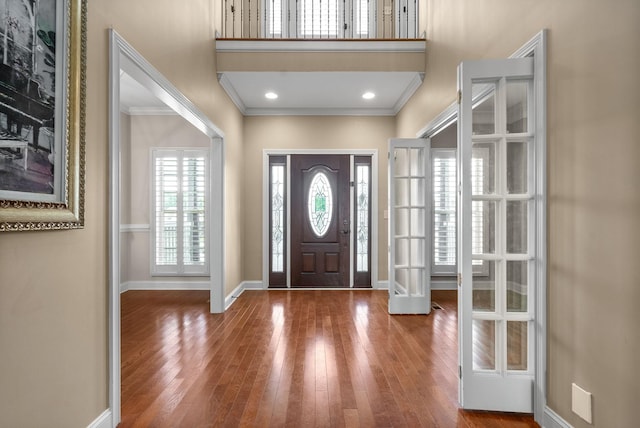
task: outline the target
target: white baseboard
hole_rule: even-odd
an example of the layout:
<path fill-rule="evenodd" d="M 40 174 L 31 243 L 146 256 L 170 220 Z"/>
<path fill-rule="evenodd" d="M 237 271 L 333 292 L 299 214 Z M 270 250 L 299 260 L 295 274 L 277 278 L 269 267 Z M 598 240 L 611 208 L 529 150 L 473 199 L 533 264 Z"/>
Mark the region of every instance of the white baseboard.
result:
<path fill-rule="evenodd" d="M 210 290 L 211 285 L 209 281 L 129 281 L 120 284 L 120 292 L 123 293 L 130 290 Z"/>
<path fill-rule="evenodd" d="M 544 415 L 543 428 L 574 428 L 554 411 L 547 406 L 545 409 Z"/>
<path fill-rule="evenodd" d="M 86 428 L 113 428 L 112 413 L 111 409 L 107 409 L 92 422 Z"/>
<path fill-rule="evenodd" d="M 244 284 L 243 288 L 245 289 L 243 290 L 262 290 L 264 289 L 263 282 L 261 281 L 245 281 L 241 284 Z"/>
<path fill-rule="evenodd" d="M 457 290 L 457 284 L 456 280 L 432 280 L 431 283 L 431 289 L 434 290 Z"/>
<path fill-rule="evenodd" d="M 389 281 L 387 280 L 380 280 L 382 281 L 378 281 L 378 283 L 376 289 L 387 290 L 389 289 Z"/>

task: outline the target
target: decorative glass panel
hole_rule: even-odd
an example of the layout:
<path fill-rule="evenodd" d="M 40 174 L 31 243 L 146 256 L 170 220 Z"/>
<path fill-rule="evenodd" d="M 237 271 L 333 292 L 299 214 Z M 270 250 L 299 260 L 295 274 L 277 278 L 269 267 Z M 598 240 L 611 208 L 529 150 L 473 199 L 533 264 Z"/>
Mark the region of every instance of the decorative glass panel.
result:
<path fill-rule="evenodd" d="M 356 210 L 356 243 L 357 247 L 356 256 L 356 272 L 368 272 L 369 228 L 369 165 L 356 165 L 356 201 L 357 205 Z"/>
<path fill-rule="evenodd" d="M 272 165 L 271 170 L 271 230 L 272 252 L 272 272 L 284 272 L 284 205 L 284 183 L 285 165 Z"/>
<path fill-rule="evenodd" d="M 327 232 L 331 223 L 333 210 L 332 201 L 332 190 L 327 176 L 322 172 L 318 172 L 311 181 L 308 195 L 308 210 L 310 226 L 315 234 L 319 237 L 324 236 Z"/>

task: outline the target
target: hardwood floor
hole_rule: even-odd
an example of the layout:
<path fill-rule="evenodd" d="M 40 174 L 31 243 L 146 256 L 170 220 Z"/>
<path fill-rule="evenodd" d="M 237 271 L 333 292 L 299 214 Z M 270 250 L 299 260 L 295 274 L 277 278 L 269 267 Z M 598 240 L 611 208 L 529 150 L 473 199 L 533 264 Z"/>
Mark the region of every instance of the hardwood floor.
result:
<path fill-rule="evenodd" d="M 122 330 L 122 427 L 313 427 L 538 427 L 531 416 L 459 410 L 457 402 L 457 323 L 455 294 L 443 292 L 432 297 L 444 309 L 434 310 L 430 316 L 390 316 L 387 312 L 387 292 L 367 290 L 341 291 L 275 291 L 245 291 L 225 314 L 208 314 L 207 291 L 128 291 L 121 296 Z"/>

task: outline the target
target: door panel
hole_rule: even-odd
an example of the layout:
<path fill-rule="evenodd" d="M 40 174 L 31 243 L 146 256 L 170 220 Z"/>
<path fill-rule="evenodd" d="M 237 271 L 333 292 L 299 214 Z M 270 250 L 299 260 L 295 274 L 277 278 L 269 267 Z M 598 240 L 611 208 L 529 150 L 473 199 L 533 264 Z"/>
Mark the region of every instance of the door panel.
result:
<path fill-rule="evenodd" d="M 431 245 L 426 245 L 432 240 L 429 225 L 431 221 L 431 201 L 430 144 L 428 139 L 394 139 L 389 141 L 389 244 L 389 314 L 428 314 L 431 308 L 430 287 Z"/>
<path fill-rule="evenodd" d="M 291 282 L 293 287 L 349 287 L 350 259 L 350 189 L 349 185 L 350 167 L 350 155 L 291 155 Z"/>
<path fill-rule="evenodd" d="M 533 300 L 535 253 L 535 171 L 531 168 L 535 144 L 533 108 L 530 95 L 533 87 L 533 60 L 529 58 L 462 62 L 458 70 L 460 92 L 458 158 L 460 187 L 458 252 L 460 293 L 459 310 L 460 363 L 461 367 L 460 393 L 462 408 L 529 413 L 533 410 L 533 381 L 535 373 L 533 360 L 535 309 Z"/>

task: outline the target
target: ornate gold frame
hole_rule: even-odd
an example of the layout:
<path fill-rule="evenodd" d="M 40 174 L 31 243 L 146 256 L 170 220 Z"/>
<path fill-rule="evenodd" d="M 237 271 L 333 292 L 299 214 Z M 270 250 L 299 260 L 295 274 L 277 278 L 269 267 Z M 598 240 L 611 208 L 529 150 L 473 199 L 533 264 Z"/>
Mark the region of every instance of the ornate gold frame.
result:
<path fill-rule="evenodd" d="M 58 203 L 21 201 L 0 199 L 0 231 L 22 231 L 84 228 L 85 125 L 86 63 L 86 40 L 87 0 L 65 0 L 65 12 L 67 25 L 64 39 L 67 48 L 57 55 L 67 55 L 67 65 L 63 79 L 58 79 L 59 84 L 66 84 L 66 97 L 61 111 L 65 111 L 64 124 L 66 129 L 65 158 L 64 202 Z"/>

